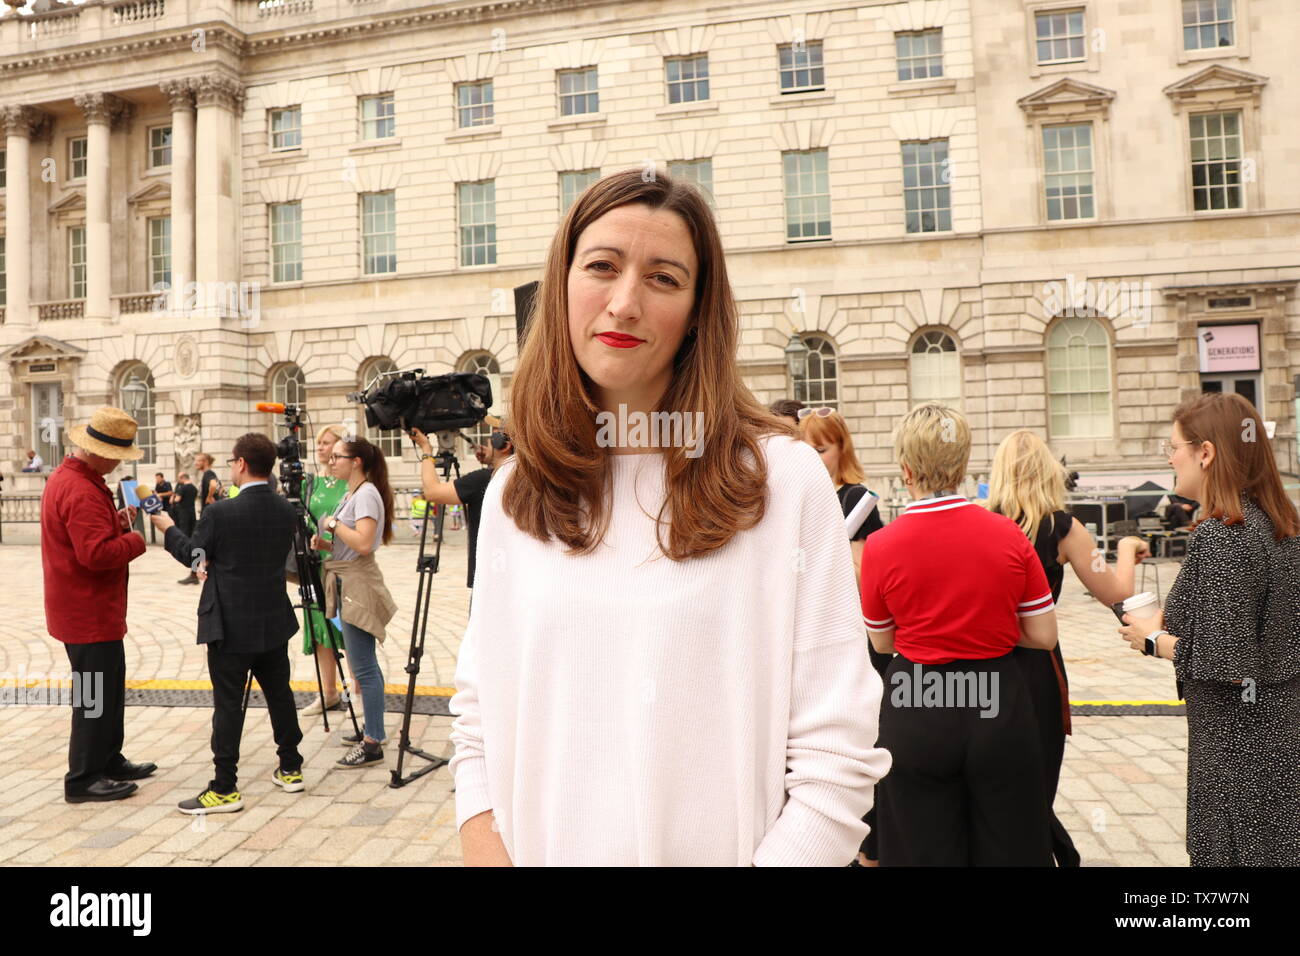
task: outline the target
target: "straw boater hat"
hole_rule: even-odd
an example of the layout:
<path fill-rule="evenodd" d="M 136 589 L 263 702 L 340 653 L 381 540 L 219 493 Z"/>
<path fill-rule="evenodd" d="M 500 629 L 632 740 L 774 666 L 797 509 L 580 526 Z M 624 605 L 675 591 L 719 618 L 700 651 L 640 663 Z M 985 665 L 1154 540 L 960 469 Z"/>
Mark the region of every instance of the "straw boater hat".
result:
<path fill-rule="evenodd" d="M 70 439 L 74 444 L 88 452 L 108 459 L 133 461 L 143 458 L 143 451 L 135 445 L 137 422 L 122 409 L 111 407 L 100 407 L 93 413 L 89 426 L 73 426 L 68 433 Z"/>

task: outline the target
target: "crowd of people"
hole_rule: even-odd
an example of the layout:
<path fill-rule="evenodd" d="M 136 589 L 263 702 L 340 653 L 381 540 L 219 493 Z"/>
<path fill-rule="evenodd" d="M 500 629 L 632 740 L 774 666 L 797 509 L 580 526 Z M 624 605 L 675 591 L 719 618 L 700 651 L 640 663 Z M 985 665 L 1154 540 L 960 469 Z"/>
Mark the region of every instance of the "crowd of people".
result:
<path fill-rule="evenodd" d="M 443 483 L 427 438 L 419 432 L 424 506 L 459 506 L 487 561 L 470 560 L 469 582 L 477 591 L 457 661 L 452 733 L 457 823 L 466 865 L 1079 865 L 1079 854 L 1052 808 L 1072 715 L 1056 614 L 1067 564 L 1093 598 L 1109 608 L 1134 596 L 1134 569 L 1150 552 L 1141 538 L 1121 540 L 1112 566 L 1065 504 L 1065 470 L 1034 431 L 1013 431 L 997 446 L 983 503 L 959 495 L 971 455 L 971 431 L 960 410 L 929 402 L 911 409 L 894 427 L 893 459 L 911 503 L 885 524 L 843 418 L 832 408 L 758 404 L 735 362 L 740 327 L 715 220 L 697 189 L 633 171 L 599 179 L 570 208 L 550 249 L 537 302 L 512 382 L 512 422 L 481 451 L 485 469 Z M 1300 865 L 1300 516 L 1286 494 L 1262 420 L 1240 395 L 1208 394 L 1177 406 L 1164 451 L 1175 476 L 1173 505 L 1193 521 L 1185 560 L 1162 611 L 1123 614 L 1114 651 L 1170 660 L 1188 708 L 1187 848 L 1193 865 Z M 214 779 L 184 812 L 237 810 L 238 693 L 250 672 L 267 693 L 280 761 L 272 779 L 288 791 L 305 787 L 285 646 L 297 627 L 284 585 L 288 503 L 265 490 L 275 451 L 263 435 L 236 441 L 231 471 L 240 497 L 208 506 L 191 535 L 159 515 L 169 551 L 205 579 L 197 614 L 214 687 Z M 322 429 L 309 505 L 326 576 L 326 608 L 309 622 L 302 650 L 325 661 L 346 648 L 366 722 L 337 767 L 355 769 L 383 763 L 383 674 L 375 651 L 395 610 L 374 554 L 392 540 L 393 498 L 382 454 L 368 441 Z M 144 551 L 129 508 L 115 514 L 102 476 L 135 454 L 133 421 L 105 408 L 72 439 L 79 450 L 50 476 L 42 517 L 48 623 L 74 665 L 123 673 L 127 563 Z M 68 800 L 115 799 L 156 768 L 124 760 L 119 701 L 116 729 L 90 731 L 74 707 Z M 693 448 L 598 439 L 596 412 L 686 410 L 704 413 L 704 442 Z M 338 707 L 336 672 L 317 704 Z"/>

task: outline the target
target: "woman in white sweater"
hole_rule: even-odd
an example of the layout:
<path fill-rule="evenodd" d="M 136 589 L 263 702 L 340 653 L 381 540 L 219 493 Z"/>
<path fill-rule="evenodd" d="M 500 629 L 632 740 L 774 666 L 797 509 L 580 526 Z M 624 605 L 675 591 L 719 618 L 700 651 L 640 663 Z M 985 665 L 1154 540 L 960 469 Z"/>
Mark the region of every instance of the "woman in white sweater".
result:
<path fill-rule="evenodd" d="M 756 402 L 740 380 L 736 364 L 738 317 L 714 220 L 698 191 L 659 174 L 649 183 L 636 169 L 602 178 L 577 199 L 554 238 L 510 397 L 516 458 L 496 472 L 483 500 L 475 600 L 458 662 L 452 710 L 457 816 L 466 865 L 847 865 L 867 831 L 861 820 L 891 759 L 875 745 L 882 684 L 871 666 L 840 509 L 830 480 L 816 453 Z"/>

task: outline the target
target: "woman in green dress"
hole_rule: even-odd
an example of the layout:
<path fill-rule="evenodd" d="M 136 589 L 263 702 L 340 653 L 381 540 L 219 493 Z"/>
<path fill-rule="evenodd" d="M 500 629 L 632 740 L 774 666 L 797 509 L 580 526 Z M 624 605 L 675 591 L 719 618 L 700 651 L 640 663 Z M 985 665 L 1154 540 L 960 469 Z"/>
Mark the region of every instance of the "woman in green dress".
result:
<path fill-rule="evenodd" d="M 346 430 L 342 425 L 329 425 L 321 428 L 316 437 L 317 473 L 311 476 L 307 506 L 311 521 L 311 532 L 317 533 L 321 520 L 336 510 L 348 490 L 346 481 L 333 477 L 331 470 L 331 457 L 336 443 L 345 438 Z M 303 654 L 313 654 L 313 630 L 318 639 L 314 649 L 319 665 L 321 685 L 325 695 L 325 704 L 319 696 L 300 712 L 303 716 L 320 715 L 324 706 L 334 709 L 345 709 L 337 685 L 337 667 L 333 648 L 344 648 L 342 635 L 334 624 L 325 618 L 321 610 L 310 611 L 312 628 L 303 632 Z M 358 714 L 362 711 L 360 696 L 353 696 L 353 705 Z M 330 551 L 317 552 L 325 561 L 333 558 Z M 322 533 L 324 540 L 330 540 L 330 535 Z"/>

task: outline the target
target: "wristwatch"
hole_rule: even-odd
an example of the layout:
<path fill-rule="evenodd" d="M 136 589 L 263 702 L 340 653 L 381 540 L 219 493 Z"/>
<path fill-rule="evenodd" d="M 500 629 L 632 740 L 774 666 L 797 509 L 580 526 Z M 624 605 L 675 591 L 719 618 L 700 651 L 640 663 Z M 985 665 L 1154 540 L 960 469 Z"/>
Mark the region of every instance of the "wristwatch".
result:
<path fill-rule="evenodd" d="M 421 455 L 419 460 L 422 462 L 425 460 L 436 460 L 436 456 L 432 454 L 425 453 Z"/>
<path fill-rule="evenodd" d="M 1145 645 L 1142 653 L 1147 656 L 1154 656 L 1159 657 L 1157 642 L 1159 637 L 1170 633 L 1164 630 L 1157 630 L 1145 638 Z"/>
<path fill-rule="evenodd" d="M 326 519 L 325 526 L 325 531 L 332 533 L 334 532 L 338 524 L 338 518 L 334 516 L 331 516 Z"/>

